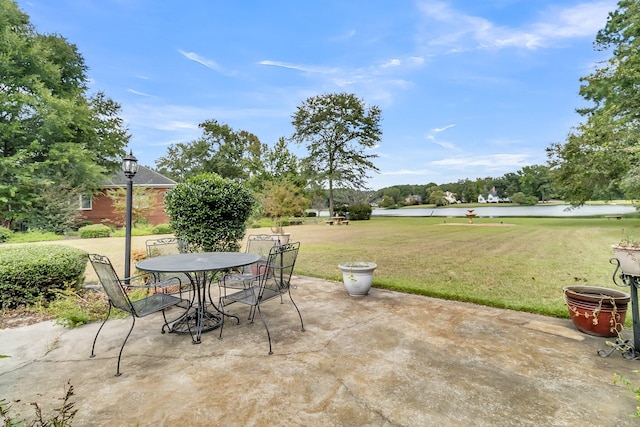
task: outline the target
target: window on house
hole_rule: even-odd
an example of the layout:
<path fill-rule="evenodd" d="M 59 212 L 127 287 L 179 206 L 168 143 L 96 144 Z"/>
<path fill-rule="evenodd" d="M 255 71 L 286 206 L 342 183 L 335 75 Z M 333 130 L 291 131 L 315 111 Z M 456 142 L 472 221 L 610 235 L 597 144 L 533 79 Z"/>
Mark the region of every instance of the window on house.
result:
<path fill-rule="evenodd" d="M 92 195 L 83 194 L 79 196 L 79 210 L 91 210 L 92 208 Z"/>

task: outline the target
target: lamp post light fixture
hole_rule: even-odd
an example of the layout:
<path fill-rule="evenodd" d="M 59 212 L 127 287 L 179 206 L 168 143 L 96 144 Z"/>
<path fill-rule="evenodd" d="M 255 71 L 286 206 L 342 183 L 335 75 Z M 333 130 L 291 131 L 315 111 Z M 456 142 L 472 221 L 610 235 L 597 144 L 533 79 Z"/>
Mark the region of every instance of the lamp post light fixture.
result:
<path fill-rule="evenodd" d="M 131 244 L 132 212 L 133 182 L 133 178 L 138 171 L 139 166 L 136 159 L 133 155 L 131 149 L 130 153 L 123 158 L 123 172 L 127 179 L 126 202 L 125 238 L 125 261 L 124 268 L 125 282 L 129 284 L 130 270 Z"/>

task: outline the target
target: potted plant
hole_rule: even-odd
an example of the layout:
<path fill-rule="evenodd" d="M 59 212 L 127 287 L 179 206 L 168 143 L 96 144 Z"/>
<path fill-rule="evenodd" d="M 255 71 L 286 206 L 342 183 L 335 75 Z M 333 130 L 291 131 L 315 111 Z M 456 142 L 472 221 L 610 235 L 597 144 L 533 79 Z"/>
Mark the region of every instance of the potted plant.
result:
<path fill-rule="evenodd" d="M 347 262 L 339 264 L 339 267 L 342 272 L 343 278 L 343 283 L 349 295 L 354 296 L 362 296 L 367 295 L 372 284 L 374 270 L 377 268 L 377 264 L 370 262 L 357 261 L 355 262 Z"/>
<path fill-rule="evenodd" d="M 619 243 L 611 245 L 615 257 L 618 261 L 623 274 L 630 276 L 640 276 L 640 242 L 628 240 L 624 240 Z"/>
<path fill-rule="evenodd" d="M 573 323 L 579 331 L 591 335 L 602 337 L 612 337 L 617 336 L 624 326 L 627 308 L 631 296 L 624 292 L 609 288 L 590 286 L 564 286 L 563 290 L 566 304 Z"/>

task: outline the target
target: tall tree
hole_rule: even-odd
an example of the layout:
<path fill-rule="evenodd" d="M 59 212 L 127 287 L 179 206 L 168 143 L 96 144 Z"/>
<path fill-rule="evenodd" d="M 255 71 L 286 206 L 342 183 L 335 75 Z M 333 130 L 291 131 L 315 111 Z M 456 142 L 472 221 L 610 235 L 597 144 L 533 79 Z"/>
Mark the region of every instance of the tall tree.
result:
<path fill-rule="evenodd" d="M 177 181 L 182 181 L 202 173 L 215 173 L 229 179 L 236 179 L 240 181 L 248 181 L 255 175 L 260 173 L 262 165 L 261 157 L 267 150 L 266 145 L 260 142 L 257 136 L 247 131 L 236 131 L 226 124 L 221 124 L 215 120 L 207 120 L 199 125 L 202 130 L 202 136 L 196 140 L 189 143 L 180 143 L 171 145 L 167 151 L 167 155 L 160 158 L 155 162 L 159 172 Z"/>
<path fill-rule="evenodd" d="M 309 156 L 302 160 L 306 169 L 313 181 L 328 184 L 330 215 L 334 214 L 334 187 L 339 186 L 357 189 L 364 189 L 368 171 L 379 171 L 372 161 L 378 155 L 365 152 L 374 148 L 381 139 L 382 132 L 379 124 L 381 119 L 381 110 L 376 106 L 367 107 L 364 102 L 353 94 L 340 93 L 320 95 L 308 98 L 299 106 L 293 116 L 292 124 L 296 128 L 291 140 L 299 144 L 306 144 Z"/>
<path fill-rule="evenodd" d="M 117 116 L 121 107 L 101 94 L 92 98 L 87 95 L 87 68 L 76 46 L 59 35 L 39 35 L 30 23 L 27 15 L 20 11 L 15 2 L 8 0 L 0 0 L 0 218 L 6 226 L 49 211 L 52 218 L 65 213 L 59 200 L 53 201 L 50 195 L 53 187 L 65 188 L 64 193 L 73 196 L 74 192 L 91 190 L 104 180 L 104 175 L 117 165 L 129 138 L 121 120 Z M 48 224 L 45 220 L 37 219 L 38 224 Z M 58 224 L 52 224 L 52 229 L 57 230 Z"/>
<path fill-rule="evenodd" d="M 640 3 L 636 0 L 619 0 L 617 9 L 610 13 L 605 27 L 598 32 L 594 44 L 596 50 L 611 50 L 612 56 L 591 74 L 581 79 L 580 95 L 591 105 L 577 110 L 586 120 L 569 134 L 564 144 L 554 143 L 547 150 L 554 177 L 561 187 L 565 199 L 578 206 L 591 198 L 601 189 L 620 183 L 626 192 L 628 198 L 640 199 L 640 121 Z"/>

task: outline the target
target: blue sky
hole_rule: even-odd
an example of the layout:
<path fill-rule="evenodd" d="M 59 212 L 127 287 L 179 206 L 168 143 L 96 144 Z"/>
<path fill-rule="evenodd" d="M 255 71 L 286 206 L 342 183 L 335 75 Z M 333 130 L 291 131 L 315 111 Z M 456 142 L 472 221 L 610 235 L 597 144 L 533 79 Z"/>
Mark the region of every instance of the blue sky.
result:
<path fill-rule="evenodd" d="M 568 132 L 581 121 L 574 109 L 583 105 L 579 92 L 580 78 L 591 73 L 598 62 L 609 58 L 610 52 L 596 52 L 592 45 L 596 32 L 605 25 L 607 14 L 617 7 L 613 0 L 418 0 L 303 0 L 238 1 L 192 0 L 184 2 L 157 0 L 18 0 L 18 4 L 40 33 L 58 33 L 77 46 L 88 64 L 92 91 L 102 91 L 122 105 L 122 115 L 132 135 L 130 147 L 142 164 L 153 167 L 170 144 L 195 140 L 201 133 L 197 124 L 212 118 L 235 129 L 252 132 L 269 145 L 292 134 L 291 117 L 298 105 L 309 96 L 346 91 L 382 109 L 382 140 L 375 152 L 380 156 L 375 162 L 381 171 L 368 181 L 372 189 L 401 184 L 443 184 L 467 178 L 498 177 L 531 164 L 546 164 L 545 148 L 554 142 L 563 142 Z M 290 147 L 299 157 L 306 154 L 304 147 Z"/>

